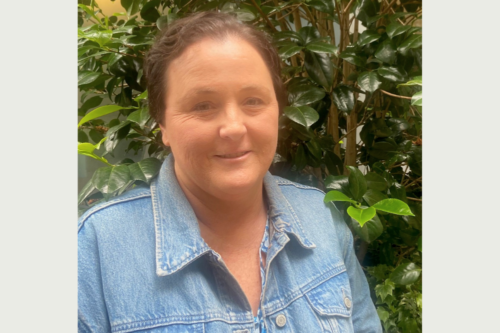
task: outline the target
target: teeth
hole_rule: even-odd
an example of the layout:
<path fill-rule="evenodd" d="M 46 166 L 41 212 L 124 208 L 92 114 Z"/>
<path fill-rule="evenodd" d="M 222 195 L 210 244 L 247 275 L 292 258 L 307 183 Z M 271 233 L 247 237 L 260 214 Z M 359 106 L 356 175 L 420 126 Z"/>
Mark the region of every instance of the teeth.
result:
<path fill-rule="evenodd" d="M 248 152 L 239 152 L 241 153 L 227 154 L 223 155 L 219 155 L 220 157 L 225 158 L 234 158 L 239 157 L 247 153 Z"/>

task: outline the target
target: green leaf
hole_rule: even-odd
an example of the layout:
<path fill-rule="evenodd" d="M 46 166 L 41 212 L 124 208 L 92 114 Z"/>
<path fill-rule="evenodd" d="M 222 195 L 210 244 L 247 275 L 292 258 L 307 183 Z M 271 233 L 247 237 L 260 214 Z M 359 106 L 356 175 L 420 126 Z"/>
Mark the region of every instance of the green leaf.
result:
<path fill-rule="evenodd" d="M 390 313 L 382 308 L 383 307 L 377 307 L 377 313 L 379 317 L 382 322 L 386 322 L 389 318 L 390 317 Z M 376 289 L 378 287 L 377 285 Z"/>
<path fill-rule="evenodd" d="M 89 142 L 89 140 L 87 134 L 82 130 L 78 130 L 78 142 L 83 143 Z"/>
<path fill-rule="evenodd" d="M 333 15 L 334 13 L 334 5 L 333 1 L 332 1 L 312 0 L 308 2 L 307 1 L 307 6 L 311 7 L 321 12 L 327 13 Z"/>
<path fill-rule="evenodd" d="M 350 112 L 354 107 L 354 95 L 352 91 L 346 86 L 339 86 L 333 90 L 332 95 L 333 100 L 338 109 L 343 112 L 350 113 Z"/>
<path fill-rule="evenodd" d="M 396 61 L 397 57 L 396 52 L 396 48 L 393 43 L 390 39 L 387 39 L 379 45 L 375 53 L 375 58 L 376 58 L 386 63 L 392 64 Z"/>
<path fill-rule="evenodd" d="M 359 222 L 362 228 L 364 224 L 370 220 L 376 215 L 376 211 L 375 209 L 371 207 L 365 208 L 356 208 L 352 206 L 349 206 L 347 210 L 348 215 L 350 216 L 358 222 Z"/>
<path fill-rule="evenodd" d="M 381 37 L 377 32 L 369 30 L 365 30 L 359 37 L 358 42 L 357 42 L 359 46 L 363 46 L 367 44 L 371 43 L 377 40 Z"/>
<path fill-rule="evenodd" d="M 348 166 L 345 167 L 348 168 L 350 172 L 348 178 L 349 176 L 349 187 L 350 191 L 353 196 L 354 199 L 359 201 L 365 193 L 367 189 L 367 184 L 365 179 L 363 175 L 360 170 L 356 167 Z"/>
<path fill-rule="evenodd" d="M 132 16 L 133 15 L 140 11 L 142 3 L 142 0 L 121 0 L 121 3 L 122 7 L 126 9 L 128 16 Z"/>
<path fill-rule="evenodd" d="M 414 216 L 414 215 L 411 211 L 408 205 L 402 201 L 398 199 L 386 199 L 376 203 L 376 204 L 372 206 L 374 208 L 381 211 L 390 213 L 398 215 L 405 215 Z"/>
<path fill-rule="evenodd" d="M 391 274 L 390 279 L 395 283 L 401 285 L 407 285 L 413 283 L 417 281 L 421 273 L 421 268 L 415 264 L 410 262 L 411 263 L 405 263 L 398 266 Z"/>
<path fill-rule="evenodd" d="M 105 139 L 104 137 L 101 141 L 94 145 L 90 143 L 87 142 L 83 143 L 78 143 L 78 153 L 89 153 L 89 154 L 94 152 L 94 150 L 99 149 L 100 145 L 105 141 Z"/>
<path fill-rule="evenodd" d="M 364 72 L 359 75 L 357 81 L 361 89 L 371 93 L 375 92 L 381 86 L 382 82 L 376 72 L 372 71 L 373 72 Z"/>
<path fill-rule="evenodd" d="M 89 132 L 89 136 L 92 140 L 93 141 L 97 143 L 101 141 L 104 137 L 102 133 L 97 131 L 98 130 L 92 129 Z"/>
<path fill-rule="evenodd" d="M 117 166 L 114 166 L 99 168 L 94 174 L 92 178 L 92 182 L 95 187 L 101 192 L 105 194 L 111 194 L 116 191 L 123 187 L 130 179 L 130 173 L 129 169 L 127 165 L 121 165 Z"/>
<path fill-rule="evenodd" d="M 384 191 L 388 188 L 385 178 L 374 172 L 369 172 L 364 176 L 367 183 L 367 187 L 370 189 L 378 191 Z"/>
<path fill-rule="evenodd" d="M 303 45 L 305 44 L 304 41 L 303 37 L 298 33 L 294 31 L 282 31 L 275 33 L 273 36 L 273 40 L 276 42 L 285 40 L 290 39 L 293 41 L 296 41 Z"/>
<path fill-rule="evenodd" d="M 421 46 L 422 46 L 422 35 L 418 34 L 414 34 L 401 43 L 397 49 L 401 54 L 406 55 L 410 49 L 417 48 Z"/>
<path fill-rule="evenodd" d="M 99 78 L 100 74 L 99 72 L 85 71 L 83 72 L 79 72 L 78 75 L 78 86 L 89 84 L 95 81 Z"/>
<path fill-rule="evenodd" d="M 123 109 L 129 109 L 133 107 L 126 108 L 116 105 L 107 105 L 95 109 L 82 118 L 78 124 L 78 128 L 79 127 L 83 124 L 89 121 L 103 116 L 117 111 Z"/>
<path fill-rule="evenodd" d="M 280 48 L 278 52 L 279 56 L 284 59 L 288 58 L 300 52 L 303 48 L 302 46 L 298 46 L 294 43 L 290 42 L 290 44 L 288 44 Z"/>
<path fill-rule="evenodd" d="M 335 176 L 329 175 L 325 180 L 325 186 L 327 189 L 336 190 L 340 191 L 347 195 L 350 194 L 348 177 L 346 176 Z"/>
<path fill-rule="evenodd" d="M 306 49 L 315 53 L 323 53 L 332 54 L 336 55 L 338 52 L 338 47 L 335 46 L 328 43 L 321 42 L 317 41 L 312 41 L 314 42 L 311 42 L 306 45 Z"/>
<path fill-rule="evenodd" d="M 400 18 L 406 16 L 412 16 L 417 14 L 414 12 L 395 12 L 395 13 L 391 15 L 390 14 L 388 18 L 390 22 L 396 22 L 398 18 Z M 406 0 L 405 2 L 407 2 Z"/>
<path fill-rule="evenodd" d="M 298 33 L 302 36 L 304 43 L 307 44 L 311 42 L 320 38 L 320 34 L 318 30 L 314 27 L 310 26 L 306 26 L 299 29 Z"/>
<path fill-rule="evenodd" d="M 339 56 L 339 57 L 352 64 L 359 67 L 365 67 L 366 63 L 366 59 L 363 57 L 362 57 L 351 51 L 343 51 Z"/>
<path fill-rule="evenodd" d="M 139 102 L 141 100 L 147 99 L 148 97 L 148 92 L 146 89 L 145 91 L 140 94 L 140 95 L 135 98 L 134 97 L 134 101 Z"/>
<path fill-rule="evenodd" d="M 354 11 L 354 15 L 366 26 L 368 25 L 367 21 L 372 17 L 378 14 L 379 13 L 380 5 L 379 1 L 365 0 L 360 0 L 356 1 L 357 5 L 353 6 Z"/>
<path fill-rule="evenodd" d="M 336 201 L 349 202 L 355 204 L 359 204 L 356 201 L 351 199 L 343 193 L 339 191 L 333 190 L 334 191 L 330 191 L 325 195 L 324 202 Z"/>
<path fill-rule="evenodd" d="M 383 301 L 385 300 L 388 295 L 392 295 L 395 288 L 395 286 L 394 282 L 393 282 L 388 279 L 386 280 L 385 280 L 383 284 L 380 284 L 375 287 L 375 292 L 378 297 Z M 385 321 L 389 316 L 388 312 L 385 320 L 382 321 Z"/>
<path fill-rule="evenodd" d="M 91 145 L 93 144 L 87 142 L 83 143 L 78 143 L 78 154 L 91 157 L 104 163 L 108 165 L 112 165 L 104 158 L 99 156 L 94 153 L 94 150 L 99 149 L 100 145 L 107 139 L 103 138 L 98 144 L 95 145 Z"/>
<path fill-rule="evenodd" d="M 399 88 L 401 86 L 412 86 L 417 85 L 422 86 L 422 76 L 416 76 L 411 80 L 405 83 L 401 84 L 400 83 L 397 87 Z"/>
<path fill-rule="evenodd" d="M 295 164 L 297 167 L 298 171 L 302 170 L 306 165 L 307 163 L 304 149 L 302 144 L 298 146 L 295 157 Z"/>
<path fill-rule="evenodd" d="M 298 107 L 289 106 L 284 108 L 284 113 L 288 118 L 297 123 L 306 127 L 308 127 L 315 123 L 319 119 L 319 115 L 315 110 L 310 107 L 306 106 L 302 106 Z"/>
<path fill-rule="evenodd" d="M 80 192 L 78 198 L 78 205 L 80 205 L 95 189 L 95 187 L 92 182 L 92 178 L 83 188 Z"/>
<path fill-rule="evenodd" d="M 130 114 L 127 118 L 127 120 L 137 123 L 141 128 L 145 125 L 150 118 L 149 112 L 148 108 L 142 108 L 140 109 L 135 111 Z"/>
<path fill-rule="evenodd" d="M 364 195 L 363 194 L 363 199 L 371 206 L 382 200 L 387 199 L 387 195 L 379 191 L 371 189 L 368 189 Z"/>
<path fill-rule="evenodd" d="M 405 187 L 400 184 L 396 182 L 392 185 L 391 185 L 389 189 L 391 197 L 395 199 L 398 199 L 406 203 L 407 202 L 406 191 Z"/>
<path fill-rule="evenodd" d="M 132 164 L 128 166 L 130 170 L 131 176 L 133 180 L 139 180 L 148 183 L 157 175 L 161 167 L 161 163 L 158 159 L 154 158 L 147 158 L 139 162 Z"/>
<path fill-rule="evenodd" d="M 312 80 L 317 83 L 327 88 L 331 87 L 333 79 L 333 66 L 331 61 L 327 54 L 321 53 L 315 53 L 305 50 L 305 68 L 307 73 Z"/>
<path fill-rule="evenodd" d="M 101 96 L 93 96 L 85 101 L 81 107 L 79 109 L 78 113 L 80 116 L 84 116 L 87 111 L 92 108 L 99 106 L 103 99 Z"/>
<path fill-rule="evenodd" d="M 417 243 L 418 249 L 421 253 L 422 251 L 422 236 L 421 236 L 418 241 Z"/>
<path fill-rule="evenodd" d="M 401 25 L 400 23 L 396 22 L 389 24 L 386 28 L 386 32 L 388 36 L 388 37 L 392 39 L 394 37 L 404 33 L 410 29 L 412 27 L 409 25 Z"/>
<path fill-rule="evenodd" d="M 85 11 L 87 14 L 96 20 L 98 24 L 102 26 L 103 25 L 101 21 L 95 14 L 92 10 L 93 9 L 88 8 L 85 4 L 78 4 L 78 7 Z"/>
<path fill-rule="evenodd" d="M 125 120 L 117 125 L 110 127 L 106 133 L 106 137 L 111 137 L 112 134 L 118 131 L 124 127 L 132 123 L 131 122 L 130 120 Z"/>
<path fill-rule="evenodd" d="M 156 22 L 157 20 L 160 16 L 157 9 L 156 9 L 160 4 L 161 0 L 150 0 L 144 4 L 140 12 L 140 16 L 145 20 L 152 22 Z"/>
<path fill-rule="evenodd" d="M 94 49 L 98 49 L 98 47 L 94 45 L 87 45 L 85 46 L 79 46 L 78 49 L 78 56 L 79 58 L 85 54 L 88 50 Z M 82 45 L 84 45 L 83 43 Z"/>
<path fill-rule="evenodd" d="M 403 68 L 401 69 L 397 67 L 389 66 L 383 66 L 377 69 L 379 75 L 386 79 L 390 81 L 397 82 L 401 82 L 405 80 L 407 75 Z"/>
<path fill-rule="evenodd" d="M 112 30 L 102 30 L 100 31 L 91 31 L 85 34 L 84 37 L 99 44 L 100 48 L 111 42 L 113 32 L 112 31 Z"/>
<path fill-rule="evenodd" d="M 324 90 L 314 86 L 310 85 L 300 85 L 289 89 L 289 99 L 291 106 L 299 107 L 304 105 L 311 104 L 320 100 L 324 98 L 325 94 Z"/>
<path fill-rule="evenodd" d="M 383 226 L 378 216 L 376 215 L 368 221 L 362 226 L 354 220 L 351 225 L 358 236 L 363 240 L 368 243 L 372 242 L 380 236 L 383 232 Z"/>
<path fill-rule="evenodd" d="M 420 106 L 422 106 L 422 91 L 420 91 L 416 93 L 412 96 L 411 102 L 411 105 Z"/>
<path fill-rule="evenodd" d="M 330 151 L 325 151 L 324 162 L 325 163 L 327 168 L 331 175 L 342 175 L 343 173 L 343 161 L 334 153 Z"/>

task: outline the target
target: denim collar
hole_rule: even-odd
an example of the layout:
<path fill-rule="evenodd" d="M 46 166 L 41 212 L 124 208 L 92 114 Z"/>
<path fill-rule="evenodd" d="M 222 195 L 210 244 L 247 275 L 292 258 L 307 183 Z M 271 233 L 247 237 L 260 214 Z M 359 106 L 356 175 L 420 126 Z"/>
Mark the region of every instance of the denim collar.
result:
<path fill-rule="evenodd" d="M 165 160 L 157 177 L 151 184 L 151 191 L 154 217 L 156 246 L 156 272 L 158 276 L 165 276 L 177 272 L 204 254 L 211 252 L 216 255 L 205 242 L 201 236 L 196 216 L 190 204 L 180 186 L 176 178 L 174 170 L 174 159 L 171 153 Z M 302 247 L 309 249 L 316 247 L 307 237 L 302 225 L 290 204 L 283 195 L 274 177 L 268 171 L 264 178 L 264 187 L 267 196 L 269 209 L 269 217 L 272 222 L 276 238 L 284 233 L 293 235 Z"/>

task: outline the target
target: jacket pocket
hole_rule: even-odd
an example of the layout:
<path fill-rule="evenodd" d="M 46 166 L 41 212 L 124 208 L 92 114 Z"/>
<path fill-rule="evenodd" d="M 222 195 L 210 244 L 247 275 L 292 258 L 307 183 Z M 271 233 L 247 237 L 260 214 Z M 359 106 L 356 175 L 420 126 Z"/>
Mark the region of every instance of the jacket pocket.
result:
<path fill-rule="evenodd" d="M 319 285 L 306 293 L 304 293 L 310 305 L 314 311 L 323 329 L 323 332 L 336 333 L 350 333 L 354 332 L 351 318 L 353 305 L 350 286 L 347 272 L 344 271 L 334 276 L 329 278 Z"/>

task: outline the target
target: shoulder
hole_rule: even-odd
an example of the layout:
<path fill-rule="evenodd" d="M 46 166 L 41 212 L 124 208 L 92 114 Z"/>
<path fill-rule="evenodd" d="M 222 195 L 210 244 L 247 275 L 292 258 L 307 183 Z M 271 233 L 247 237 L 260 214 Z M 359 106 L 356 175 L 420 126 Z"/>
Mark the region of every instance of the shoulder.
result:
<path fill-rule="evenodd" d="M 330 204 L 324 203 L 325 192 L 317 188 L 297 183 L 278 176 L 273 176 L 281 192 L 288 202 L 292 206 L 294 210 L 312 211 L 316 213 L 321 213 L 329 215 Z"/>
<path fill-rule="evenodd" d="M 132 217 L 144 212 L 142 211 L 148 209 L 148 206 L 151 206 L 151 191 L 149 187 L 145 186 L 139 186 L 121 195 L 96 205 L 85 212 L 78 220 L 78 232 L 88 224 L 97 221 L 103 221 L 99 223 L 111 224 L 124 218 L 130 219 Z"/>
<path fill-rule="evenodd" d="M 303 196 L 308 196 L 314 198 L 323 198 L 326 193 L 317 188 L 297 183 L 281 177 L 272 175 L 273 177 L 283 193 L 286 194 L 290 193 L 297 194 Z"/>
<path fill-rule="evenodd" d="M 321 243 L 324 239 L 337 239 L 344 252 L 349 243 L 352 235 L 340 212 L 332 202 L 324 202 L 325 192 L 317 188 L 297 183 L 278 176 L 273 176 L 287 202 L 294 213 L 313 240 L 317 240 Z"/>

